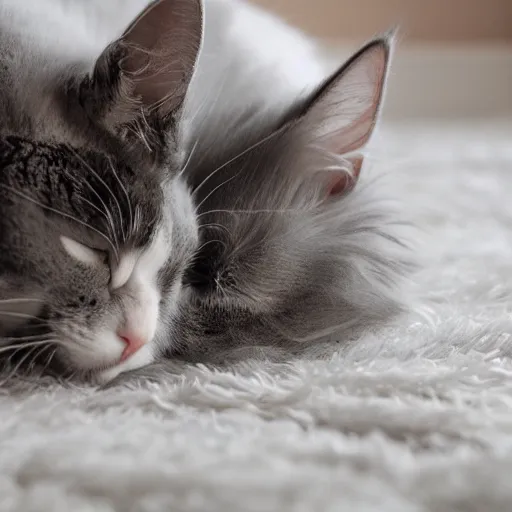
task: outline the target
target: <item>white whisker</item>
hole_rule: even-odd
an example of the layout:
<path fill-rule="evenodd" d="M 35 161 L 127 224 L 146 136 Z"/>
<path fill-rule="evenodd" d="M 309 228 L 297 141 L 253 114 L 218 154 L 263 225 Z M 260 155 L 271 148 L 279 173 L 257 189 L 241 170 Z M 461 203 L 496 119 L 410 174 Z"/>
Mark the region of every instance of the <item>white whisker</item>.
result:
<path fill-rule="evenodd" d="M 31 356 L 34 351 L 37 351 L 38 347 L 38 346 L 31 348 L 28 352 L 18 363 L 8 375 L 1 381 L 0 382 L 0 386 L 4 385 L 8 380 L 15 376 L 18 371 L 22 366 L 25 361 Z M 9 364 L 11 361 L 12 355 L 9 359 Z"/>
<path fill-rule="evenodd" d="M 8 352 L 13 350 L 16 352 L 22 350 L 26 348 L 37 347 L 50 343 L 59 344 L 58 340 L 50 339 L 45 339 L 47 340 L 42 340 L 20 344 L 15 344 L 0 348 L 0 353 Z"/>
<path fill-rule="evenodd" d="M 35 354 L 32 360 L 28 366 L 28 371 L 31 372 L 34 370 L 34 367 L 39 357 L 43 356 L 42 355 L 47 349 L 52 347 L 52 346 L 49 342 L 46 346 L 42 346 Z"/>
<path fill-rule="evenodd" d="M 229 297 L 226 291 L 222 285 L 221 284 L 221 280 L 219 275 L 217 275 L 214 280 L 216 284 L 217 290 L 219 290 L 226 299 L 229 298 Z"/>
<path fill-rule="evenodd" d="M 217 173 L 246 154 L 255 149 L 277 135 L 281 133 L 279 130 L 267 136 L 262 139 L 240 153 L 226 162 L 216 169 L 205 178 L 198 186 L 194 191 L 194 196 L 209 180 Z"/>
<path fill-rule="evenodd" d="M 0 345 L 1 345 L 6 342 L 10 342 L 31 341 L 45 341 L 47 340 L 46 336 L 48 336 L 48 334 L 44 334 L 42 335 L 31 335 L 27 336 L 11 337 L 0 337 Z"/>
<path fill-rule="evenodd" d="M 57 347 L 56 349 L 55 347 L 47 359 L 42 369 L 42 375 L 48 369 L 57 351 Z M 50 344 L 49 346 L 51 346 Z"/>
<path fill-rule="evenodd" d="M 86 168 L 90 172 L 97 178 L 111 196 L 116 204 L 118 210 L 121 227 L 122 229 L 122 211 L 116 196 L 109 185 L 104 181 L 101 177 L 81 156 L 71 147 L 69 147 L 70 151 L 75 155 Z M 107 213 L 111 214 L 103 201 L 96 191 L 94 191 L 97 196 L 100 200 L 104 206 Z M 86 181 L 86 182 L 93 191 L 93 187 Z"/>
<path fill-rule="evenodd" d="M 122 189 L 126 199 L 128 208 L 129 209 L 130 223 L 130 229 L 133 230 L 133 213 L 132 208 L 131 201 L 126 188 L 119 177 L 112 162 L 110 158 L 108 158 L 108 161 L 112 171 L 115 177 Z M 124 235 L 124 229 L 123 231 L 123 237 Z"/>
<path fill-rule="evenodd" d="M 73 216 L 51 207 L 44 204 L 38 201 L 31 197 L 26 195 L 19 191 L 11 187 L 4 184 L 0 184 L 0 186 L 7 190 L 32 203 L 48 211 L 50 211 L 63 217 L 72 220 L 77 223 L 84 226 L 100 235 L 104 239 L 107 241 L 113 250 L 118 260 L 118 252 L 116 248 L 110 239 L 104 233 L 85 222 L 80 220 Z"/>
<path fill-rule="evenodd" d="M 184 165 L 180 171 L 178 175 L 178 176 L 182 176 L 187 169 L 189 165 L 193 155 L 194 155 L 197 145 L 198 145 L 198 141 L 196 141 L 193 146 L 190 152 Z"/>
<path fill-rule="evenodd" d="M 11 304 L 31 302 L 45 302 L 41 299 L 33 298 L 14 298 L 12 299 L 6 299 L 0 300 L 0 304 Z"/>
<path fill-rule="evenodd" d="M 231 233 L 227 227 L 221 224 L 217 223 L 207 223 L 209 224 L 205 224 L 198 226 L 198 229 L 212 228 L 216 228 L 223 229 L 227 234 L 231 236 Z"/>
<path fill-rule="evenodd" d="M 141 105 L 140 110 L 140 117 L 143 122 L 145 126 L 147 131 L 151 133 L 152 129 L 147 120 L 145 112 L 144 106 Z"/>
<path fill-rule="evenodd" d="M 256 214 L 267 213 L 272 214 L 279 213 L 277 214 L 288 213 L 296 213 L 300 210 L 294 209 L 271 209 L 249 210 L 236 210 L 218 209 L 214 210 L 210 210 L 199 214 L 198 213 L 197 218 L 207 215 L 215 213 L 240 214 Z"/>
<path fill-rule="evenodd" d="M 203 204 L 219 189 L 240 175 L 241 170 L 234 175 L 229 178 L 217 186 L 206 195 L 203 199 L 197 206 L 195 209 L 196 214 L 200 209 Z"/>
<path fill-rule="evenodd" d="M 217 240 L 210 240 L 201 245 L 197 250 L 198 253 L 208 245 L 212 243 L 220 243 L 226 250 L 226 245 L 223 241 L 219 240 L 215 239 Z"/>
<path fill-rule="evenodd" d="M 140 209 L 138 205 L 137 204 L 135 208 L 134 223 L 134 228 L 133 226 L 134 231 L 138 230 L 140 226 L 141 220 L 141 213 Z"/>
<path fill-rule="evenodd" d="M 85 196 L 80 195 L 80 200 L 86 203 L 94 209 L 100 214 L 105 217 L 108 222 L 110 226 L 110 231 L 116 245 L 118 245 L 117 237 L 115 231 L 115 226 L 111 215 L 107 207 L 101 198 L 90 184 L 86 182 L 91 190 L 98 198 L 104 207 L 105 211 L 102 210 L 95 205 L 84 197 Z"/>
<path fill-rule="evenodd" d="M 0 310 L 0 316 L 7 316 L 15 318 L 20 318 L 32 320 L 36 320 L 42 322 L 46 322 L 46 320 L 36 316 L 24 313 L 16 312 L 4 311 Z"/>

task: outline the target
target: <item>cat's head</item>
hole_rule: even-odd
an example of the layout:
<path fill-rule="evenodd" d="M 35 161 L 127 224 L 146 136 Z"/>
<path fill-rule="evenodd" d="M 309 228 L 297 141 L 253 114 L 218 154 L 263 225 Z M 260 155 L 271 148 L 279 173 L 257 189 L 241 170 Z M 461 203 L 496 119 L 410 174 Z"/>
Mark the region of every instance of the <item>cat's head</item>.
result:
<path fill-rule="evenodd" d="M 197 245 L 197 227 L 189 192 L 179 176 L 183 158 L 179 151 L 178 131 L 183 101 L 194 70 L 202 35 L 201 0 L 163 0 L 152 3 L 98 58 L 90 72 L 81 72 L 86 63 L 50 67 L 46 60 L 31 62 L 44 68 L 45 82 L 41 84 L 41 102 L 49 117 L 46 124 L 35 102 L 19 94 L 2 94 L 2 103 L 10 107 L 0 118 L 0 351 L 10 357 L 13 345 L 27 348 L 27 361 L 40 354 L 43 364 L 53 353 L 69 370 L 88 373 L 108 369 L 115 372 L 149 363 L 158 350 L 160 317 L 171 320 L 181 285 L 181 275 Z M 20 57 L 8 58 L 9 52 L 2 51 L 2 80 L 20 80 Z"/>
<path fill-rule="evenodd" d="M 192 155 L 188 173 L 198 210 L 200 245 L 193 264 L 185 275 L 188 301 L 182 308 L 182 320 L 174 352 L 194 360 L 219 361 L 238 348 L 266 345 L 294 350 L 303 341 L 319 340 L 332 334 L 346 339 L 355 329 L 372 325 L 400 311 L 401 303 L 394 285 L 407 264 L 399 240 L 394 239 L 390 213 L 379 199 L 378 186 L 361 186 L 358 180 L 363 163 L 364 149 L 377 123 L 389 62 L 392 36 L 370 42 L 313 93 L 273 116 L 267 112 L 254 123 L 255 115 L 241 118 L 239 130 L 230 132 L 228 141 L 206 137 L 196 143 L 197 158 Z"/>

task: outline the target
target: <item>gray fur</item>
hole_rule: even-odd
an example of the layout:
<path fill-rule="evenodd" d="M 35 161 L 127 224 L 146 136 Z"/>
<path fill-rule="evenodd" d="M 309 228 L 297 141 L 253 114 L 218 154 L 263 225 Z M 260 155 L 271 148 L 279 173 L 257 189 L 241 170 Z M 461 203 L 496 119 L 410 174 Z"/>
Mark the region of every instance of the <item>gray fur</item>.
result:
<path fill-rule="evenodd" d="M 1 353 L 13 354 L 5 345 L 20 343 L 32 351 L 29 359 L 40 352 L 48 362 L 56 347 L 56 357 L 68 362 L 70 351 L 75 352 L 73 369 L 101 368 L 105 358 L 93 351 L 103 343 L 90 337 L 102 325 L 111 325 L 113 317 L 123 315 L 123 289 L 115 293 L 109 288 L 110 274 L 124 252 L 147 248 L 160 230 L 172 241 L 167 269 L 159 274 L 159 287 L 168 295 L 162 299 L 162 309 L 173 310 L 168 300 L 175 299 L 180 276 L 195 247 L 196 231 L 189 194 L 178 173 L 182 164 L 177 139 L 184 95 L 192 74 L 201 38 L 200 1 L 164 0 L 155 5 L 156 17 L 149 10 L 122 35 L 129 22 L 149 2 L 139 1 L 126 2 L 118 15 L 102 5 L 106 2 L 4 0 L 0 1 L 0 337 Z M 64 250 L 59 240 L 62 235 L 105 253 L 105 266 L 92 268 L 76 262 Z M 150 22 L 151 32 L 142 25 Z M 166 67 L 160 65 L 165 57 Z"/>
<path fill-rule="evenodd" d="M 358 171 L 359 157 L 329 147 L 332 121 L 342 133 L 344 120 L 357 105 L 358 91 L 366 82 L 349 83 L 342 95 L 347 65 L 317 91 L 318 75 L 314 65 L 303 82 L 281 82 L 278 69 L 248 61 L 247 51 L 231 52 L 234 42 L 221 35 L 229 26 L 234 2 L 210 0 L 207 9 L 213 24 L 206 29 L 206 50 L 200 55 L 198 72 L 192 77 L 200 33 L 182 22 L 198 15 L 196 0 L 162 0 L 179 6 L 176 19 L 183 29 L 152 41 L 147 32 L 129 32 L 133 40 L 117 39 L 130 19 L 149 2 L 142 0 L 121 3 L 45 0 L 39 14 L 63 10 L 62 20 L 76 19 L 79 26 L 55 25 L 28 36 L 20 27 L 29 20 L 36 25 L 29 1 L 2 0 L 1 62 L 5 64 L 0 75 L 2 186 L 2 215 L 0 299 L 11 300 L 7 317 L 16 318 L 17 335 L 45 333 L 47 340 L 58 340 L 60 360 L 72 371 L 82 366 L 68 356 L 70 342 L 89 341 L 87 359 L 95 359 L 91 329 L 123 314 L 122 307 L 108 289 L 108 267 L 99 272 L 78 265 L 63 252 L 57 239 L 61 234 L 108 252 L 115 240 L 124 240 L 120 251 L 149 246 L 162 226 L 170 243 L 168 261 L 158 278 L 162 296 L 154 355 L 217 363 L 254 354 L 286 356 L 334 337 L 345 342 L 362 330 L 390 318 L 404 308 L 397 284 L 409 265 L 407 253 L 394 233 L 395 217 L 381 202 L 375 186 L 342 186 L 343 194 L 331 198 L 326 192 L 331 175 L 351 183 Z M 360 138 L 366 140 L 376 123 L 382 88 L 380 82 L 368 125 Z M 386 67 L 390 41 L 386 39 L 372 43 L 386 50 Z M 13 325 L 3 321 L 0 334 L 9 335 Z M 163 87 L 145 87 L 155 74 Z M 140 213 L 135 223 L 130 220 L 129 205 Z M 100 215 L 99 211 L 115 212 L 118 207 L 119 216 Z M 27 326 L 23 316 L 38 317 Z"/>
<path fill-rule="evenodd" d="M 197 206 L 201 245 L 186 276 L 188 302 L 181 302 L 181 320 L 169 350 L 170 356 L 195 361 L 220 363 L 247 356 L 284 357 L 329 340 L 350 341 L 363 329 L 372 328 L 402 311 L 405 307 L 399 283 L 410 268 L 411 255 L 398 235 L 399 215 L 382 200 L 377 183 L 361 183 L 337 197 L 326 198 L 326 186 L 333 170 L 339 173 L 350 172 L 350 162 L 327 150 L 318 139 L 319 129 L 329 140 L 331 123 L 343 123 L 357 108 L 358 89 L 364 89 L 366 83 L 356 80 L 357 89 L 351 90 L 345 76 L 351 71 L 349 62 L 313 95 L 290 95 L 288 103 L 268 108 L 256 102 L 241 109 L 225 107 L 225 118 L 208 121 L 203 118 L 194 132 L 196 137 L 187 173 Z M 360 54 L 362 58 L 374 48 L 384 48 L 389 58 L 392 35 L 368 45 Z M 369 131 L 373 129 L 378 114 L 377 109 Z"/>

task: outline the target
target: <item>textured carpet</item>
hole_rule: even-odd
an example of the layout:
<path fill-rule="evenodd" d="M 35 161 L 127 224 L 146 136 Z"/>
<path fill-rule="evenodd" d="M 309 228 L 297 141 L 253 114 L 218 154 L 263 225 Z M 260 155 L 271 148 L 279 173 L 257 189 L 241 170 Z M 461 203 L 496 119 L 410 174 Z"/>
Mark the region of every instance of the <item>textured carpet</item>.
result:
<path fill-rule="evenodd" d="M 288 365 L 250 362 L 227 371 L 178 366 L 166 382 L 146 388 L 68 389 L 52 386 L 34 390 L 33 383 L 17 381 L 0 398 L 0 511 L 175 511 L 307 511 L 511 511 L 512 507 L 512 163 L 512 122 L 480 124 L 385 127 L 374 164 L 393 172 L 397 193 L 403 199 L 405 213 L 417 226 L 424 267 L 414 281 L 419 297 L 417 312 L 343 350 L 328 361 L 292 361 Z"/>

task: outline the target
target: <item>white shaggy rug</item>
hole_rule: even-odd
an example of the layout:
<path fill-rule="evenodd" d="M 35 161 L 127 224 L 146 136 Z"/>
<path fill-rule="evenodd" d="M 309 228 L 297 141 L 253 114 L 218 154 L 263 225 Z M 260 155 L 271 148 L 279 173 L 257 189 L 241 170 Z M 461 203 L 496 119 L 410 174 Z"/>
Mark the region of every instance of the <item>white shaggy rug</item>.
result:
<path fill-rule="evenodd" d="M 409 215 L 422 230 L 425 268 L 417 277 L 422 316 L 410 316 L 378 336 L 369 337 L 328 361 L 295 361 L 287 365 L 248 363 L 230 371 L 213 371 L 203 367 L 179 368 L 167 382 L 144 389 L 113 388 L 105 390 L 52 388 L 35 390 L 24 382 L 0 397 L 0 511 L 38 512 L 111 511 L 305 512 L 378 511 L 492 512 L 512 510 L 512 166 L 512 122 L 452 126 L 386 127 L 378 160 L 400 171 L 400 189 Z"/>

